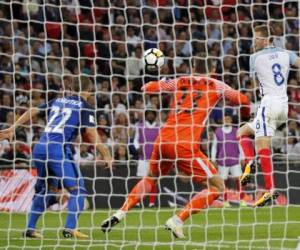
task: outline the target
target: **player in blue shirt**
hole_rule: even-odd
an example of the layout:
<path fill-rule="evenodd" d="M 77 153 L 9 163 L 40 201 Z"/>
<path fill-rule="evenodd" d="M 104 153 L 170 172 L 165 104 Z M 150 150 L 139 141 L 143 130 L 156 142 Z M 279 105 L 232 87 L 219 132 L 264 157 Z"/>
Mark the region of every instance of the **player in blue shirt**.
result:
<path fill-rule="evenodd" d="M 97 132 L 95 124 L 94 112 L 87 103 L 87 98 L 91 95 L 92 85 L 88 77 L 81 76 L 79 81 L 75 82 L 74 87 L 75 94 L 81 92 L 70 96 L 55 99 L 37 108 L 33 107 L 24 113 L 10 128 L 0 131 L 0 141 L 6 138 L 12 139 L 16 127 L 30 121 L 32 117 L 42 112 L 46 111 L 47 124 L 45 130 L 40 139 L 33 149 L 33 161 L 38 173 L 38 180 L 36 188 L 37 192 L 33 200 L 30 212 L 26 231 L 24 233 L 24 237 L 39 238 L 43 236 L 36 231 L 36 224 L 38 219 L 48 206 L 57 202 L 58 193 L 61 188 L 68 189 L 70 196 L 68 203 L 68 214 L 63 234 L 64 237 L 88 238 L 88 236 L 76 230 L 77 222 L 80 213 L 83 209 L 86 192 L 81 174 L 73 159 L 71 147 L 80 130 L 85 133 L 85 137 L 95 146 L 97 150 L 110 167 L 111 165 L 111 156 L 109 150 L 102 144 Z"/>

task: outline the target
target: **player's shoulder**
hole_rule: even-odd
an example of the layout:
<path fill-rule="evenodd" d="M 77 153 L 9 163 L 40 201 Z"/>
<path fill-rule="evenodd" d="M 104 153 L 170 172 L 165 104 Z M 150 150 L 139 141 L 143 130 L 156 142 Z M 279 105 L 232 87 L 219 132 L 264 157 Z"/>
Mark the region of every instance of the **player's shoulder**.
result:
<path fill-rule="evenodd" d="M 273 47 L 275 46 L 271 47 L 267 47 L 251 55 L 250 60 L 250 67 L 252 68 L 256 66 L 256 67 L 260 67 L 264 65 L 263 62 L 268 61 L 270 60 L 268 59 L 277 59 L 286 61 L 287 57 L 289 60 L 290 64 L 294 64 L 297 56 L 292 52 L 288 50 L 278 47 Z"/>
<path fill-rule="evenodd" d="M 73 96 L 69 96 L 62 99 L 64 100 L 61 100 L 61 101 L 71 104 L 75 106 L 77 106 L 77 108 L 81 108 L 84 109 L 89 110 L 91 109 L 92 111 L 92 107 L 88 104 L 88 102 L 79 96 L 77 95 L 71 95 Z"/>
<path fill-rule="evenodd" d="M 250 56 L 250 62 L 252 65 L 252 67 L 255 63 L 257 58 L 259 58 L 263 60 L 271 54 L 278 52 L 288 53 L 288 51 L 279 47 L 271 46 L 262 49 L 254 53 Z"/>
<path fill-rule="evenodd" d="M 56 100 L 56 98 L 52 99 L 51 99 L 46 102 L 39 105 L 38 108 L 38 109 L 43 110 L 50 109 L 52 107 Z"/>
<path fill-rule="evenodd" d="M 92 106 L 86 101 L 82 99 L 81 98 L 82 103 L 82 107 L 84 110 L 91 111 L 93 110 Z"/>
<path fill-rule="evenodd" d="M 276 52 L 291 53 L 287 50 L 279 47 L 271 46 L 272 47 L 267 47 L 261 50 L 256 52 L 249 57 L 254 58 L 256 58 L 258 56 L 264 56 L 264 55 L 268 56 L 268 55 Z"/>

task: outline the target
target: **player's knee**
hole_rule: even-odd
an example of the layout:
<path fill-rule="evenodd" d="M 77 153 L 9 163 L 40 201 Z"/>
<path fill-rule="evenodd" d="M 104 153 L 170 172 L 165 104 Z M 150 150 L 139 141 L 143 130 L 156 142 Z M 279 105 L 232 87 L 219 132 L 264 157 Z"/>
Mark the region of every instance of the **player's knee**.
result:
<path fill-rule="evenodd" d="M 147 176 L 143 178 L 143 180 L 150 184 L 152 187 L 156 185 L 157 183 L 157 177 L 151 176 Z"/>
<path fill-rule="evenodd" d="M 221 182 L 216 185 L 216 189 L 217 188 L 219 193 L 223 193 L 225 190 L 225 185 L 223 180 L 221 178 Z"/>
<path fill-rule="evenodd" d="M 48 189 L 48 190 L 44 187 L 39 190 L 39 192 L 36 192 L 35 197 L 36 198 L 42 198 L 43 200 L 42 205 L 40 204 L 41 207 L 45 206 L 48 207 L 58 202 L 59 198 L 59 192 L 60 190 L 56 188 L 52 188 L 51 185 Z M 45 199 L 46 197 L 46 200 L 43 199 Z M 47 202 L 44 202 L 45 201 Z"/>
<path fill-rule="evenodd" d="M 53 186 L 49 186 L 47 190 L 46 187 L 43 187 L 39 189 L 36 193 L 36 195 L 43 195 L 50 194 L 54 194 L 54 195 L 60 192 L 60 189 L 57 188 Z"/>
<path fill-rule="evenodd" d="M 209 179 L 209 183 L 210 187 L 216 188 L 217 190 L 217 192 L 222 193 L 225 191 L 225 185 L 224 181 L 221 177 L 217 176 L 215 176 Z"/>
<path fill-rule="evenodd" d="M 147 174 L 147 178 L 153 180 L 155 182 L 156 182 L 158 177 L 157 176 L 157 175 L 150 170 L 149 170 Z"/>
<path fill-rule="evenodd" d="M 271 148 L 271 137 L 263 136 L 265 137 L 258 137 L 256 140 L 256 146 L 258 151 L 262 150 L 260 149 Z"/>
<path fill-rule="evenodd" d="M 42 188 L 38 190 L 35 194 L 36 197 L 44 196 L 46 193 L 46 189 L 44 188 Z"/>
<path fill-rule="evenodd" d="M 239 138 L 239 139 L 243 137 L 244 136 L 250 136 L 254 135 L 254 132 L 248 124 L 246 124 L 244 125 L 237 130 L 237 138 Z"/>
<path fill-rule="evenodd" d="M 238 139 L 239 139 L 243 136 L 245 135 L 243 127 L 244 129 L 244 126 L 243 126 L 241 127 L 237 130 L 237 134 L 236 134 Z"/>
<path fill-rule="evenodd" d="M 75 187 L 70 187 L 67 189 L 70 194 L 73 195 L 77 196 L 78 195 L 82 196 L 86 196 L 87 192 L 85 189 L 85 188 L 77 186 L 73 186 Z"/>
<path fill-rule="evenodd" d="M 54 193 L 59 193 L 61 190 L 54 186 L 49 186 L 49 192 Z"/>
<path fill-rule="evenodd" d="M 82 211 L 84 208 L 85 201 L 87 192 L 86 192 L 85 188 L 79 186 L 75 186 L 73 187 L 69 187 L 68 189 L 70 196 L 70 198 L 68 203 L 74 210 L 74 204 L 76 204 L 75 210 L 76 209 Z M 74 203 L 74 198 L 77 201 L 75 202 Z"/>

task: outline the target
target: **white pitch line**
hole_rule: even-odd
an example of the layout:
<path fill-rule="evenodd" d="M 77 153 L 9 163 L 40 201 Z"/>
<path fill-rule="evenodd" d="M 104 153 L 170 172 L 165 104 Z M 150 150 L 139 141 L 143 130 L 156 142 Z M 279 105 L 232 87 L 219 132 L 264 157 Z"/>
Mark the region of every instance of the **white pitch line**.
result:
<path fill-rule="evenodd" d="M 131 245 L 148 246 L 153 246 L 153 242 L 144 242 L 142 243 L 137 241 L 133 241 L 109 240 L 97 240 L 89 239 L 91 240 L 61 239 L 46 238 L 40 239 L 33 239 L 27 238 L 26 241 L 53 241 L 63 243 L 62 241 L 68 242 L 73 241 L 80 244 L 80 242 L 85 243 L 93 243 L 89 246 L 94 246 L 98 245 L 103 246 L 110 244 L 119 244 L 125 246 Z M 183 241 L 174 241 L 170 242 L 155 242 L 154 246 L 170 246 L 170 244 L 174 246 L 178 246 L 182 245 L 189 246 L 189 244 L 196 247 L 191 250 L 201 250 L 196 248 L 198 247 L 196 246 L 203 247 L 220 247 L 229 249 L 233 249 L 231 248 L 237 244 L 231 243 L 233 244 L 231 244 L 227 242 L 219 243 L 218 244 L 213 242 L 203 243 Z M 271 250 L 296 250 L 293 248 L 284 248 L 272 247 Z M 266 250 L 265 246 L 261 247 L 257 246 L 251 246 L 251 249 L 259 249 Z M 249 249 L 249 246 L 238 245 L 239 250 L 240 249 Z M 23 238 L 12 237 L 11 240 L 20 240 L 25 241 L 25 239 Z M 80 246 L 86 246 L 84 245 L 77 245 Z M 70 245 L 66 245 L 64 246 L 68 246 Z"/>

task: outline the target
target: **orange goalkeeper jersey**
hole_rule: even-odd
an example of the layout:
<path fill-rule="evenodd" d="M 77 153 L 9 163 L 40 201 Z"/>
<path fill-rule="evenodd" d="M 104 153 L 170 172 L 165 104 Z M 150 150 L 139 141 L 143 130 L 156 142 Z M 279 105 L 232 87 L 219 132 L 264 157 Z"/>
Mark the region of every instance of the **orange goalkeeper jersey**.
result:
<path fill-rule="evenodd" d="M 206 125 L 205 124 L 210 112 L 222 97 L 229 100 L 232 105 L 245 105 L 246 110 L 244 113 L 250 113 L 249 102 L 248 97 L 224 83 L 215 79 L 202 76 L 196 77 L 190 76 L 192 77 L 182 77 L 172 80 L 151 81 L 143 86 L 142 90 L 147 93 L 173 93 L 174 95 L 173 101 L 170 107 L 170 112 L 167 121 L 161 130 L 156 142 L 172 142 L 182 144 L 199 144 L 201 134 Z"/>

